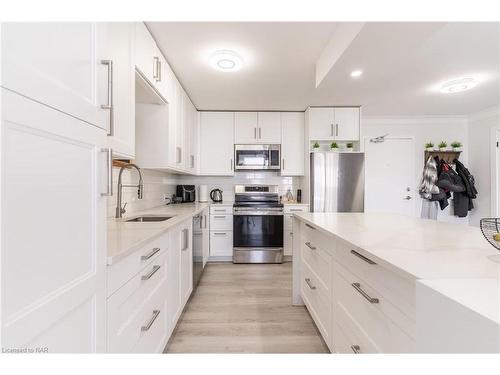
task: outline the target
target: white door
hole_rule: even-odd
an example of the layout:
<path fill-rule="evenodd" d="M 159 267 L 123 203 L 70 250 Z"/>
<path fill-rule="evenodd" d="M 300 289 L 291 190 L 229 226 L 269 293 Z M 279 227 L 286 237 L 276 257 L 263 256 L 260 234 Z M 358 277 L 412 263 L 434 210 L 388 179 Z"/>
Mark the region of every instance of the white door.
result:
<path fill-rule="evenodd" d="M 348 107 L 344 108 L 334 108 L 334 121 L 335 119 L 334 133 L 335 139 L 341 141 L 350 141 L 359 140 L 359 108 Z"/>
<path fill-rule="evenodd" d="M 384 142 L 376 143 L 370 142 L 369 138 L 365 138 L 364 144 L 365 148 L 365 212 L 392 213 L 414 216 L 416 212 L 416 196 L 415 189 L 416 181 L 414 160 L 415 156 L 414 140 L 410 138 L 385 138 Z"/>
<path fill-rule="evenodd" d="M 192 269 L 193 265 L 192 242 L 192 221 L 191 219 L 181 225 L 181 233 L 180 237 L 181 241 L 181 278 L 180 282 L 181 290 L 182 306 L 187 302 L 192 291 L 193 285 L 193 271 Z"/>
<path fill-rule="evenodd" d="M 234 175 L 234 161 L 233 157 L 234 153 L 234 116 L 233 112 L 200 112 L 200 174 L 203 175 L 229 176 Z"/>
<path fill-rule="evenodd" d="M 209 211 L 207 207 L 202 213 L 202 242 L 203 266 L 204 268 L 208 260 L 210 248 L 210 236 L 209 215 Z"/>
<path fill-rule="evenodd" d="M 100 195 L 106 191 L 104 173 L 111 173 L 106 167 L 106 159 L 102 149 L 106 144 L 106 131 L 6 90 L 2 88 L 2 219 L 2 261 L 1 265 L 2 303 L 2 346 L 8 348 L 47 347 L 49 352 L 103 352 L 105 348 L 106 199 Z"/>
<path fill-rule="evenodd" d="M 170 247 L 167 252 L 167 277 L 168 281 L 167 292 L 167 317 L 169 324 L 168 328 L 170 333 L 174 329 L 182 311 L 182 302 L 180 282 L 181 276 L 181 231 L 180 227 L 175 227 L 170 233 Z"/>
<path fill-rule="evenodd" d="M 253 144 L 258 143 L 258 116 L 257 112 L 234 112 L 234 134 L 235 144 Z"/>
<path fill-rule="evenodd" d="M 110 135 L 108 139 L 108 145 L 112 148 L 115 155 L 133 159 L 135 155 L 135 81 L 134 58 L 134 35 L 135 27 L 134 23 L 113 22 L 103 24 L 106 29 L 106 36 L 103 57 L 112 63 L 111 75 L 112 103 L 112 109 L 110 109 L 109 122 Z"/>
<path fill-rule="evenodd" d="M 258 142 L 265 144 L 281 144 L 281 112 L 258 112 Z"/>
<path fill-rule="evenodd" d="M 157 47 L 147 28 L 143 22 L 138 22 L 135 26 L 135 44 L 136 48 L 135 53 L 135 64 L 136 68 L 149 83 L 154 86 L 157 82 L 159 65 L 158 61 L 159 55 Z"/>
<path fill-rule="evenodd" d="M 308 112 L 309 134 L 309 139 L 314 141 L 319 140 L 334 140 L 334 109 L 330 107 L 321 108 L 310 108 Z"/>
<path fill-rule="evenodd" d="M 304 175 L 304 112 L 283 112 L 281 115 L 281 129 L 282 133 L 281 148 L 282 160 L 281 171 L 281 175 L 286 176 L 300 176 Z"/>
<path fill-rule="evenodd" d="M 32 22 L 28 23 L 3 23 L 1 32 L 2 56 L 2 86 L 6 88 L 78 118 L 89 123 L 108 130 L 109 110 L 100 107 L 107 104 L 106 92 L 107 80 L 107 66 L 101 63 L 104 31 L 98 24 L 87 22 L 57 23 L 52 22 Z"/>

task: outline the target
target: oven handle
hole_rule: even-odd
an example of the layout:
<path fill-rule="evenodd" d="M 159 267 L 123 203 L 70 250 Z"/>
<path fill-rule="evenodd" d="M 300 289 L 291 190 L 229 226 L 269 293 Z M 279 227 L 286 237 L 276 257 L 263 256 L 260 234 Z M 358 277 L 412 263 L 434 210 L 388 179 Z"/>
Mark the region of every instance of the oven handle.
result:
<path fill-rule="evenodd" d="M 265 211 L 239 211 L 235 208 L 234 215 L 235 216 L 282 216 L 284 215 L 283 211 L 271 211 L 267 210 Z"/>

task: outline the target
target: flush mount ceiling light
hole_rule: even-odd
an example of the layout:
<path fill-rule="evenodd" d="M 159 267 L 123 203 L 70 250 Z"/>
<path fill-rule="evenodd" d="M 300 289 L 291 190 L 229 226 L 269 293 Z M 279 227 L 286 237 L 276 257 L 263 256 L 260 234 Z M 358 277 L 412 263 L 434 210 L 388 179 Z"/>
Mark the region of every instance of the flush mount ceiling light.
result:
<path fill-rule="evenodd" d="M 243 65 L 243 61 L 241 57 L 235 52 L 230 50 L 218 50 L 211 55 L 210 60 L 210 65 L 215 69 L 221 71 L 227 72 L 231 72 L 236 71 L 241 69 Z"/>
<path fill-rule="evenodd" d="M 359 77 L 364 73 L 360 70 L 355 70 L 350 73 L 350 74 L 352 78 L 357 78 Z"/>
<path fill-rule="evenodd" d="M 465 78 L 454 79 L 446 82 L 441 85 L 440 90 L 441 93 L 449 94 L 461 92 L 474 88 L 478 82 L 474 78 L 470 77 L 463 77 Z"/>

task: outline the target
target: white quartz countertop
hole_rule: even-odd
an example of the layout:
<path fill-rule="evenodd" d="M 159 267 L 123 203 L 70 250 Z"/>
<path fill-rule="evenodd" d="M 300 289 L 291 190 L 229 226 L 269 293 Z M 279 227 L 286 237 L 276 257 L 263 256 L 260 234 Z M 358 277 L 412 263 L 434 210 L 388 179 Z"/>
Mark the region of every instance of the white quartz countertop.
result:
<path fill-rule="evenodd" d="M 187 219 L 196 215 L 209 206 L 205 203 L 183 203 L 181 204 L 164 205 L 150 209 L 136 212 L 121 219 L 108 219 L 107 228 L 107 264 L 110 265 L 139 249 L 150 241 L 158 237 L 171 228 Z M 160 215 L 169 216 L 173 217 L 163 222 L 126 222 L 126 219 L 134 218 L 135 216 Z"/>

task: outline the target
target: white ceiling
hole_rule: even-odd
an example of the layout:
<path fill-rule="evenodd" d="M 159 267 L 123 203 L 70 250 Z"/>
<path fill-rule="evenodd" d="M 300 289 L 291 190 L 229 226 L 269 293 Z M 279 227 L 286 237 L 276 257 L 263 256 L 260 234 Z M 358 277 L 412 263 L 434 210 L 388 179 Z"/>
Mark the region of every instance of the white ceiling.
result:
<path fill-rule="evenodd" d="M 367 23 L 332 67 L 319 86 L 315 88 L 315 64 L 342 23 L 221 23 L 184 23 L 154 22 L 147 24 L 177 76 L 198 109 L 241 110 L 303 110 L 309 105 L 362 105 L 364 115 L 465 115 L 500 104 L 500 23 Z M 237 72 L 228 73 L 216 71 L 208 65 L 207 58 L 216 49 L 231 49 L 240 53 L 245 61 L 245 67 Z M 483 82 L 470 91 L 447 95 L 435 91 L 435 84 L 464 75 L 477 75 Z M 348 74 L 355 69 L 363 69 L 363 76 L 355 80 Z"/>

